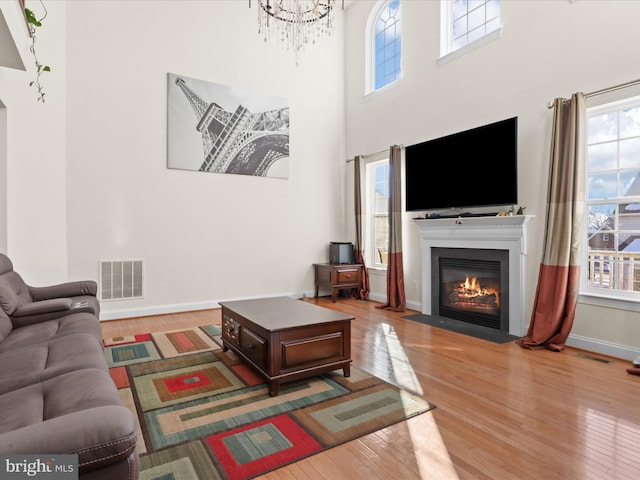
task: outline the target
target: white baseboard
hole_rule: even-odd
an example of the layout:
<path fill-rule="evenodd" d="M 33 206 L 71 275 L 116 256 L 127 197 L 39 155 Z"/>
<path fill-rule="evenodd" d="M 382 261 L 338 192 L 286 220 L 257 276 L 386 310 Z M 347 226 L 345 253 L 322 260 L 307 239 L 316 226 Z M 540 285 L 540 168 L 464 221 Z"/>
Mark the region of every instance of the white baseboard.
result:
<path fill-rule="evenodd" d="M 570 334 L 565 345 L 572 347 L 582 349 L 591 352 L 626 360 L 632 361 L 640 355 L 640 351 L 631 347 L 607 342 L 587 337 Z"/>
<path fill-rule="evenodd" d="M 100 316 L 100 321 L 105 321 L 168 314 L 194 311 L 220 308 L 220 302 L 228 301 L 243 300 L 254 298 L 261 298 L 279 296 L 288 296 L 294 298 L 300 298 L 306 296 L 310 296 L 305 292 L 301 293 L 294 293 L 267 295 L 263 297 L 258 297 L 254 296 L 248 297 L 213 300 L 202 302 L 187 303 L 128 309 L 101 311 Z"/>

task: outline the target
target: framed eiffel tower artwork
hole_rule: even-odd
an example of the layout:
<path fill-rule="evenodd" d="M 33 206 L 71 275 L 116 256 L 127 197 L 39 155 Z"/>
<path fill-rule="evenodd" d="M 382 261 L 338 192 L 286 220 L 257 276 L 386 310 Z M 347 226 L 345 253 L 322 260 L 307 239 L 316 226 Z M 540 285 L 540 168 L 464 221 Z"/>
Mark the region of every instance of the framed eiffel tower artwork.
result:
<path fill-rule="evenodd" d="M 284 178 L 289 177 L 289 107 L 287 99 L 249 91 L 174 74 L 168 72 L 168 153 L 167 166 L 171 169 Z"/>

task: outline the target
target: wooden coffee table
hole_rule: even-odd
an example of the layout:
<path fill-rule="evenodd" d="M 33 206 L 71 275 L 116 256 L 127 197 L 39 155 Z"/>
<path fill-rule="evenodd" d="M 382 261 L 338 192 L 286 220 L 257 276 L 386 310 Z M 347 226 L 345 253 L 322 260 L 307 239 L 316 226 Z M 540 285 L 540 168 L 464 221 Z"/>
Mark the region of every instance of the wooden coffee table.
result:
<path fill-rule="evenodd" d="M 354 317 L 329 309 L 287 297 L 278 297 L 237 301 L 221 302 L 222 312 L 222 339 L 224 351 L 231 349 L 268 381 L 270 396 L 278 395 L 280 383 L 313 376 L 342 368 L 345 376 L 350 376 L 350 335 L 351 321 Z"/>

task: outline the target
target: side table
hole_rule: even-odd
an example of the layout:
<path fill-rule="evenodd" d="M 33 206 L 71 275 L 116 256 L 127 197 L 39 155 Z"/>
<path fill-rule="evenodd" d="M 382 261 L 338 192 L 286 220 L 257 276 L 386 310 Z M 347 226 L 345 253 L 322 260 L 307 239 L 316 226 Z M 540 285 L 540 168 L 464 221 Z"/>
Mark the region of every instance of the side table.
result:
<path fill-rule="evenodd" d="M 331 289 L 332 293 L 332 302 L 336 302 L 337 292 L 342 289 L 348 289 L 361 288 L 363 275 L 363 264 L 337 264 L 323 263 L 321 264 L 314 264 L 315 272 L 315 297 L 318 297 L 319 289 L 324 288 Z"/>

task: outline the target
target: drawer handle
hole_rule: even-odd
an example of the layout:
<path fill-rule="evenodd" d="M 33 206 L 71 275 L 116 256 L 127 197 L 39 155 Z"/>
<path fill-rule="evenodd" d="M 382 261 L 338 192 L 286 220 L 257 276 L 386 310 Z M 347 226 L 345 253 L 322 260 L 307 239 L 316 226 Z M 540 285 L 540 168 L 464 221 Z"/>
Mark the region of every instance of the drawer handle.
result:
<path fill-rule="evenodd" d="M 254 350 L 256 347 L 256 345 L 254 344 L 249 344 L 248 347 L 250 350 Z"/>
<path fill-rule="evenodd" d="M 349 274 L 346 275 L 347 278 L 351 278 L 351 275 Z"/>

